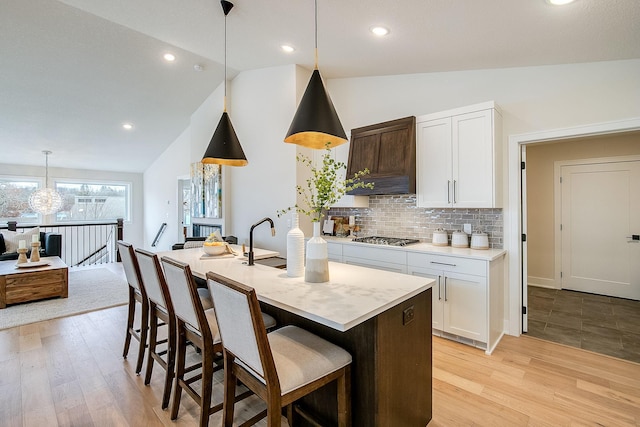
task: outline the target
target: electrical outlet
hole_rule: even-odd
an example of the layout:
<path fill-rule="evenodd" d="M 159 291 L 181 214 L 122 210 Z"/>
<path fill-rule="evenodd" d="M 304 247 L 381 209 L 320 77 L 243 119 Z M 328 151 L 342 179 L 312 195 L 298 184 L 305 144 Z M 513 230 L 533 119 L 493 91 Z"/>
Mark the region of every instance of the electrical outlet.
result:
<path fill-rule="evenodd" d="M 472 231 L 471 224 L 464 224 L 463 227 L 463 231 L 467 234 L 472 234 Z"/>
<path fill-rule="evenodd" d="M 403 310 L 403 325 L 406 325 L 412 321 L 413 321 L 414 317 L 414 307 L 413 305 Z"/>

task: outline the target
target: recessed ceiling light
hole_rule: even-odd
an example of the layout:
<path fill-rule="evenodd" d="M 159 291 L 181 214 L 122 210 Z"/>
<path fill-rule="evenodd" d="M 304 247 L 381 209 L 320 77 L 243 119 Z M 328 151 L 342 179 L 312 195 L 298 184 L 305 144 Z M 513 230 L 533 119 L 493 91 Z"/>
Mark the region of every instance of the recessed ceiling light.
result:
<path fill-rule="evenodd" d="M 552 5 L 565 5 L 573 2 L 575 0 L 546 0 L 547 2 L 548 3 Z"/>
<path fill-rule="evenodd" d="M 390 31 L 388 28 L 381 26 L 374 26 L 370 28 L 370 31 L 374 34 L 381 37 L 384 36 L 388 35 Z"/>
<path fill-rule="evenodd" d="M 133 128 L 133 124 L 129 123 L 123 123 L 122 126 L 125 130 L 132 130 Z"/>
<path fill-rule="evenodd" d="M 295 48 L 289 45 L 281 45 L 281 48 L 284 52 L 291 53 L 295 51 Z"/>
<path fill-rule="evenodd" d="M 165 53 L 163 56 L 164 59 L 169 62 L 175 61 L 176 58 L 174 54 L 170 53 Z"/>

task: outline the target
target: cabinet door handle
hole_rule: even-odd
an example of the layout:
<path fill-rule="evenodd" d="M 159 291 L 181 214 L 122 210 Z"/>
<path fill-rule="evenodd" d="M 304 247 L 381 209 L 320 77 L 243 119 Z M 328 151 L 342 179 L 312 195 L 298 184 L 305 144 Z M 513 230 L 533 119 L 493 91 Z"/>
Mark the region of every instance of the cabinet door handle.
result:
<path fill-rule="evenodd" d="M 456 267 L 456 264 L 445 263 L 441 262 L 430 261 L 431 264 L 444 265 L 449 266 Z"/>
<path fill-rule="evenodd" d="M 438 276 L 438 300 L 441 300 L 441 277 L 443 276 Z"/>
<path fill-rule="evenodd" d="M 455 179 L 453 182 L 453 202 L 454 204 L 457 203 L 456 190 L 456 186 L 457 182 Z"/>
<path fill-rule="evenodd" d="M 445 275 L 444 280 L 444 301 L 447 302 L 447 278 Z"/>
<path fill-rule="evenodd" d="M 447 203 L 451 203 L 451 182 L 449 179 L 447 182 Z"/>

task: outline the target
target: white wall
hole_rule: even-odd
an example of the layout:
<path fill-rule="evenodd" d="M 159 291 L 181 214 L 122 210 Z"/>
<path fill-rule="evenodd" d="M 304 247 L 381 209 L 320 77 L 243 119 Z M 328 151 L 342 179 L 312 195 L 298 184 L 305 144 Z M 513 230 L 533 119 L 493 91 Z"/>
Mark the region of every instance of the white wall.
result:
<path fill-rule="evenodd" d="M 178 178 L 188 176 L 190 172 L 190 129 L 186 129 L 161 155 L 144 173 L 144 247 L 149 250 L 158 251 L 170 250 L 173 244 L 183 240 L 179 216 L 182 209 L 178 202 Z M 167 227 L 156 246 L 152 248 L 151 245 L 162 223 L 167 223 Z"/>
<path fill-rule="evenodd" d="M 141 245 L 143 241 L 143 174 L 133 173 L 113 172 L 93 170 L 58 168 L 49 166 L 48 172 L 49 178 L 49 186 L 51 187 L 56 179 L 74 179 L 91 181 L 98 180 L 127 183 L 131 183 L 131 220 L 124 223 L 124 239 L 129 242 L 135 245 Z M 44 183 L 45 167 L 21 165 L 0 164 L 0 175 L 31 177 L 35 177 L 42 178 Z M 49 218 L 44 218 L 43 223 L 48 224 L 51 222 Z M 96 164 L 99 165 L 99 159 Z"/>
<path fill-rule="evenodd" d="M 266 216 L 272 218 L 276 226 L 276 238 L 271 237 L 268 225 L 262 225 L 254 231 L 254 242 L 256 246 L 279 251 L 284 257 L 286 250 L 287 218 L 277 218 L 276 211 L 295 204 L 295 146 L 282 142 L 297 106 L 296 79 L 297 66 L 284 66 L 240 73 L 227 87 L 227 110 L 249 163 L 246 167 L 233 167 L 223 166 L 223 184 L 224 234 L 238 237 L 239 243 L 248 242 L 250 226 Z M 169 250 L 172 244 L 181 240 L 176 202 L 178 193 L 177 186 L 178 178 L 189 175 L 189 163 L 200 161 L 221 116 L 223 108 L 224 85 L 220 85 L 192 115 L 190 127 L 162 154 L 145 173 L 145 245 L 149 247 L 161 222 L 167 222 L 168 227 L 159 245 L 153 251 Z"/>
<path fill-rule="evenodd" d="M 248 239 L 251 225 L 267 216 L 274 220 L 276 229 L 276 237 L 271 237 L 268 224 L 260 225 L 254 232 L 254 245 L 278 251 L 284 256 L 286 249 L 287 217 L 278 218 L 276 211 L 295 204 L 296 166 L 296 146 L 283 141 L 294 114 L 297 103 L 296 82 L 298 75 L 296 66 L 283 66 L 240 73 L 232 82 L 232 121 L 249 162 L 247 167 L 230 168 L 229 181 L 232 187 L 230 193 L 231 222 L 228 224 L 230 233 L 238 237 L 240 243 Z"/>

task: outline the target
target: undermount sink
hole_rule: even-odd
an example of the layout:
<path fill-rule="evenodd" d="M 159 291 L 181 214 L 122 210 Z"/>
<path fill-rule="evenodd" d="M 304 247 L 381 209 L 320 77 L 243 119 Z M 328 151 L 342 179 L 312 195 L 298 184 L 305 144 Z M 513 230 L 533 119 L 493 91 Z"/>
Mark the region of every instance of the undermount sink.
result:
<path fill-rule="evenodd" d="M 256 264 L 260 264 L 272 267 L 281 269 L 285 269 L 286 267 L 286 259 L 281 257 L 270 257 L 268 258 L 257 259 L 253 262 Z"/>

